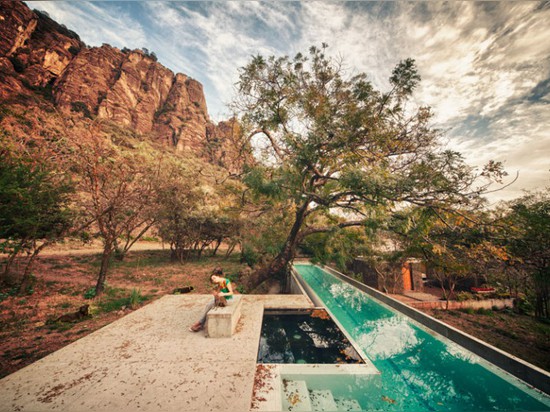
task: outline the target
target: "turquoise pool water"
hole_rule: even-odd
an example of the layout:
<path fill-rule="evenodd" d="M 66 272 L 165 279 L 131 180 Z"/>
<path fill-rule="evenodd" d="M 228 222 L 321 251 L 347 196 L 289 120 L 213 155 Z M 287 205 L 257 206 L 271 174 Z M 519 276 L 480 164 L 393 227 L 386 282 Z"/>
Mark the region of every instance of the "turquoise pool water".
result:
<path fill-rule="evenodd" d="M 381 374 L 371 383 L 353 385 L 363 410 L 414 411 L 550 411 L 550 398 L 530 388 L 525 384 L 461 347 L 419 325 L 405 316 L 377 301 L 363 292 L 315 266 L 309 265 L 295 265 L 294 267 L 379 370 Z"/>

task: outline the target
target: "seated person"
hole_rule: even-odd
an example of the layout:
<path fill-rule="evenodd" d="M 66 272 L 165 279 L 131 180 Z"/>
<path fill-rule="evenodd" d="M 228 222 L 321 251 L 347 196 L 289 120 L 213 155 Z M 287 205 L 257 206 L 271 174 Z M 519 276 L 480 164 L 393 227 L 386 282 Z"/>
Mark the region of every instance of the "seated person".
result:
<path fill-rule="evenodd" d="M 210 281 L 217 286 L 217 291 L 213 292 L 214 297 L 210 303 L 206 307 L 203 315 L 199 321 L 198 321 L 189 328 L 190 331 L 197 332 L 203 329 L 207 318 L 207 314 L 215 305 L 216 297 L 223 297 L 227 300 L 232 299 L 233 295 L 233 290 L 232 286 L 231 281 L 223 276 L 223 270 L 220 268 L 216 268 L 212 273 Z"/>

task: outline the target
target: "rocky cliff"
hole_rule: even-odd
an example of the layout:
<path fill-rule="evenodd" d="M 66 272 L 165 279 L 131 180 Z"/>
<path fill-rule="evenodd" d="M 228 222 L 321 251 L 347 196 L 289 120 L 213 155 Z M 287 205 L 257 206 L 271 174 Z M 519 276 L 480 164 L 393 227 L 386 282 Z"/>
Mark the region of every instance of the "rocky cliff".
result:
<path fill-rule="evenodd" d="M 107 119 L 172 146 L 183 152 L 191 152 L 235 171 L 243 165 L 236 147 L 238 128 L 233 120 L 215 125 L 210 120 L 201 83 L 181 73 L 175 74 L 159 63 L 154 55 L 138 50 L 119 49 L 105 44 L 100 47 L 87 47 L 74 32 L 55 22 L 44 13 L 30 10 L 23 2 L 1 2 L 0 3 L 0 99 L 6 102 L 19 96 L 40 93 L 53 101 L 57 108 L 68 115 Z"/>

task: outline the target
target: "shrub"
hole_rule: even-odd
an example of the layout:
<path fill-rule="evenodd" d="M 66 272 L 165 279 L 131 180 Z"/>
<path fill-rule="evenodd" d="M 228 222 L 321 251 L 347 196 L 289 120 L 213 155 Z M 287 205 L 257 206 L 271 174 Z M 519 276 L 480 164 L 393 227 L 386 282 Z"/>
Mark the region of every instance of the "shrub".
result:
<path fill-rule="evenodd" d="M 514 302 L 515 307 L 518 312 L 519 313 L 525 315 L 529 315 L 533 313 L 534 309 L 534 307 L 530 301 L 526 297 L 522 296 L 517 298 Z"/>
<path fill-rule="evenodd" d="M 245 262 L 248 266 L 253 267 L 256 265 L 259 259 L 259 254 L 255 251 L 252 249 L 248 247 L 244 247 L 243 252 L 242 250 L 241 262 Z"/>
<path fill-rule="evenodd" d="M 474 295 L 468 292 L 458 292 L 456 296 L 456 300 L 459 302 L 467 301 L 470 300 L 474 300 Z"/>
<path fill-rule="evenodd" d="M 77 55 L 80 51 L 80 49 L 74 46 L 70 46 L 68 49 L 69 52 L 73 55 Z"/>
<path fill-rule="evenodd" d="M 130 308 L 134 309 L 138 307 L 143 301 L 144 299 L 142 295 L 141 294 L 141 289 L 137 289 L 133 288 L 128 303 Z"/>
<path fill-rule="evenodd" d="M 484 308 L 478 308 L 476 312 L 479 315 L 493 316 L 494 314 L 492 310 Z"/>
<path fill-rule="evenodd" d="M 87 299 L 92 299 L 96 297 L 96 292 L 95 287 L 91 287 L 91 288 L 87 290 L 84 294 L 84 298 Z"/>

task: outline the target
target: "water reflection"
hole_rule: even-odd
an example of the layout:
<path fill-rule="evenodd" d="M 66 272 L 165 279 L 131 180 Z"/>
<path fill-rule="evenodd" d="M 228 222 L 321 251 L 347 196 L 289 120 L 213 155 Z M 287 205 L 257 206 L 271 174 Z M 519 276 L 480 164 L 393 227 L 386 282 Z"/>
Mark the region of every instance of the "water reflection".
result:
<path fill-rule="evenodd" d="M 513 410 L 550 410 L 550 400 L 521 384 L 510 377 L 505 378 L 490 371 L 478 357 L 459 346 L 437 338 L 403 316 L 375 301 L 366 294 L 313 266 L 297 266 L 298 271 L 381 372 L 380 379 L 377 384 L 355 389 L 361 394 L 363 407 L 370 410 L 454 410 L 458 411 Z"/>
<path fill-rule="evenodd" d="M 357 327 L 353 332 L 355 339 L 366 352 L 371 360 L 380 359 L 385 359 L 411 351 L 417 346 L 421 344 L 421 342 L 416 335 L 415 330 L 404 320 L 394 317 L 379 320 L 381 321 L 369 321 Z"/>
<path fill-rule="evenodd" d="M 314 310 L 310 313 L 290 313 L 264 314 L 258 356 L 258 362 L 265 363 L 363 363 L 363 361 L 347 339 L 325 311 Z"/>

